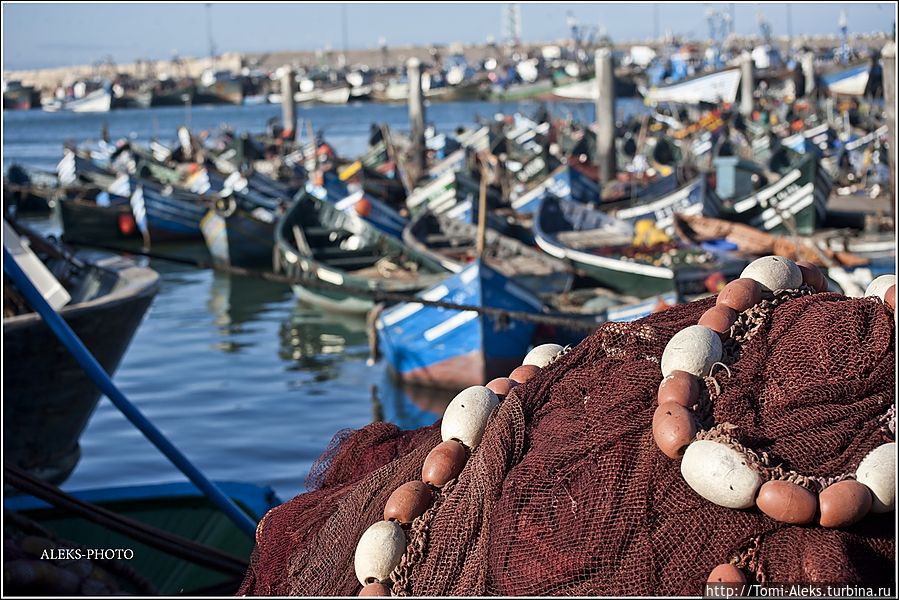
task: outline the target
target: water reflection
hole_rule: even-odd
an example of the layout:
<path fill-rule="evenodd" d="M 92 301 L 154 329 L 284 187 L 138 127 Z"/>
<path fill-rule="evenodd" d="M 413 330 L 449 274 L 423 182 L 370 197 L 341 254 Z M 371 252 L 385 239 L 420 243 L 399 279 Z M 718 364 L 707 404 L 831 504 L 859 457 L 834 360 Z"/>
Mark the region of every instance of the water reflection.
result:
<path fill-rule="evenodd" d="M 252 332 L 252 323 L 259 321 L 263 312 L 272 304 L 282 302 L 291 295 L 287 286 L 257 278 L 234 275 L 217 271 L 212 271 L 207 308 L 220 334 L 225 338 L 214 345 L 216 349 L 228 353 L 238 352 L 254 344 L 248 341 L 244 342 L 238 340 L 243 334 Z"/>
<path fill-rule="evenodd" d="M 393 423 L 404 429 L 413 429 L 430 425 L 442 416 L 447 406 L 456 394 L 456 392 L 446 390 L 404 385 L 395 382 L 388 374 L 386 369 L 382 369 L 382 375 L 377 386 L 376 397 L 373 397 L 373 411 L 375 419 Z"/>
<path fill-rule="evenodd" d="M 290 371 L 316 371 L 316 379 L 322 380 L 331 379 L 337 374 L 339 363 L 356 359 L 364 362 L 368 355 L 366 324 L 364 318 L 320 312 L 296 302 L 287 319 L 281 322 L 279 334 L 280 342 L 278 355 L 290 365 L 286 368 Z"/>

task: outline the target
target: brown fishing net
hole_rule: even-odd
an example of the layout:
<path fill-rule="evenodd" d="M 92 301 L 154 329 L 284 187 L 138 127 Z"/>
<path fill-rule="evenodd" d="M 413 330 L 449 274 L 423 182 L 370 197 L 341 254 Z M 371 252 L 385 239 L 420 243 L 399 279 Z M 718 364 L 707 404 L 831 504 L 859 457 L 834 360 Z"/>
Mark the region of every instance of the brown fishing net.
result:
<path fill-rule="evenodd" d="M 691 490 L 680 475 L 679 461 L 666 458 L 652 442 L 651 423 L 660 376 L 659 360 L 668 338 L 693 323 L 715 302 L 712 298 L 669 309 L 634 323 L 602 325 L 596 333 L 509 395 L 494 413 L 484 437 L 459 478 L 439 495 L 433 508 L 412 524 L 406 556 L 392 576 L 394 595 L 698 595 L 714 566 L 734 559 L 757 582 L 891 583 L 895 557 L 893 514 L 871 514 L 847 531 L 780 524 L 754 510 L 732 510 L 709 503 Z M 803 295 L 757 313 L 745 344 L 727 344 L 732 364 L 714 371 L 714 423 L 735 425 L 730 435 L 777 466 L 824 479 L 850 474 L 869 451 L 891 439 L 890 407 L 894 401 L 894 315 L 879 299 L 848 299 L 838 294 Z M 402 483 L 419 478 L 425 456 L 440 440 L 439 424 L 410 433 L 379 422 L 356 432 L 339 434 L 311 473 L 308 492 L 271 511 L 260 525 L 253 559 L 240 593 L 255 595 L 355 595 L 360 588 L 352 566 L 356 544 L 367 527 L 381 519 L 387 497 Z"/>

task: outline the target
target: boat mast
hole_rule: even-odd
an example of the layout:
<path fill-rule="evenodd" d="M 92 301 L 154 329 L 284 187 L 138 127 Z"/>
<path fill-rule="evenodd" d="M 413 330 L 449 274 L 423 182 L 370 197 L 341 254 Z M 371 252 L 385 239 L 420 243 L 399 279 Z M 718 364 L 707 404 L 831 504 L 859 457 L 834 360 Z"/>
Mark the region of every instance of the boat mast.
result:
<path fill-rule="evenodd" d="M 841 33 L 841 62 L 845 64 L 848 60 L 848 41 L 847 37 L 848 25 L 848 19 L 845 10 L 842 10 L 839 19 L 839 25 Z"/>
<path fill-rule="evenodd" d="M 205 3 L 206 31 L 207 33 L 208 49 L 211 67 L 214 69 L 215 63 L 215 47 L 212 33 L 211 14 L 211 3 Z"/>

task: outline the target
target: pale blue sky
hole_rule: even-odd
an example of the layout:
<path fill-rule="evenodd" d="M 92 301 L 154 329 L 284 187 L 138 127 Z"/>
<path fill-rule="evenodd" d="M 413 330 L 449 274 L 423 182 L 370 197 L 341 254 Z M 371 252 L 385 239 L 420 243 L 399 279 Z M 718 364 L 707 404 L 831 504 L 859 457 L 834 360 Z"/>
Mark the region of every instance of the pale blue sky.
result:
<path fill-rule="evenodd" d="M 188 56 L 207 55 L 205 7 L 203 3 L 149 4 L 79 4 L 3 3 L 4 70 L 91 63 L 110 55 L 118 62 L 129 62 L 139 58 L 164 59 L 175 53 Z M 349 48 L 375 47 L 382 35 L 389 45 L 485 41 L 489 35 L 501 39 L 504 3 L 450 4 L 414 3 L 376 4 L 346 4 Z M 342 46 L 341 4 L 328 3 L 274 4 L 213 3 L 211 14 L 214 39 L 218 51 L 262 51 L 323 48 L 328 45 L 337 50 Z M 602 25 L 615 40 L 651 37 L 654 27 L 654 4 L 521 3 L 522 37 L 526 40 L 553 40 L 566 35 L 566 16 L 569 11 L 583 23 Z M 782 3 L 670 4 L 658 4 L 659 30 L 701 37 L 708 35 L 705 13 L 710 7 L 728 12 L 733 5 L 737 33 L 757 33 L 756 12 L 762 10 L 777 35 L 787 34 L 787 5 Z M 830 4 L 793 3 L 791 10 L 793 34 L 835 32 L 841 9 L 847 12 L 850 32 L 891 31 L 895 20 L 895 4 L 846 2 Z"/>

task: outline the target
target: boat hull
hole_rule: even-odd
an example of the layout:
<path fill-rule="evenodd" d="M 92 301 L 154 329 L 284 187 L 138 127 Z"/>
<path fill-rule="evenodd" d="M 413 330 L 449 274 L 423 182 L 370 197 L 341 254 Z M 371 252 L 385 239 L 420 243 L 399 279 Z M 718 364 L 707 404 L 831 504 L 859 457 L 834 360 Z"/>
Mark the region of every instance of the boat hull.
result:
<path fill-rule="evenodd" d="M 827 199 L 833 184 L 831 179 L 818 164 L 816 158 L 811 154 L 803 158 L 792 168 L 786 171 L 778 181 L 747 197 L 729 204 L 722 204 L 720 214 L 722 218 L 750 225 L 768 233 L 809 235 L 815 232 L 819 224 L 825 220 Z"/>
<path fill-rule="evenodd" d="M 271 267 L 274 247 L 274 221 L 263 221 L 245 210 L 239 209 L 226 218 L 214 211 L 209 211 L 203 218 L 200 225 L 206 243 L 214 262 L 218 265 L 250 268 Z"/>
<path fill-rule="evenodd" d="M 134 222 L 130 205 L 113 205 L 104 207 L 88 201 L 64 199 L 57 204 L 59 217 L 62 224 L 64 238 L 69 242 L 88 242 L 99 243 L 113 241 L 140 239 L 140 234 Z M 123 223 L 130 227 L 123 228 Z"/>
<path fill-rule="evenodd" d="M 123 516 L 188 539 L 244 560 L 249 560 L 254 542 L 189 482 L 179 482 L 77 491 L 70 493 L 79 500 L 99 506 Z M 5 497 L 4 508 L 39 524 L 62 539 L 71 541 L 85 548 L 125 548 L 133 550 L 133 558 L 127 561 L 128 567 L 151 584 L 159 595 L 197 594 L 204 595 L 203 590 L 217 589 L 214 595 L 235 594 L 237 590 L 233 575 L 223 574 L 170 555 L 66 511 L 54 508 L 33 496 Z M 245 483 L 216 481 L 218 488 L 256 523 L 270 510 L 282 502 L 272 489 Z M 13 591 L 8 579 L 6 589 L 17 595 L 27 590 Z M 126 589 L 126 593 L 143 595 L 142 590 Z"/>
<path fill-rule="evenodd" d="M 4 356 L 4 459 L 42 479 L 55 483 L 63 482 L 74 468 L 80 455 L 79 439 L 100 397 L 100 392 L 71 355 L 35 312 L 4 319 L 3 336 L 6 349 Z M 59 313 L 108 374 L 115 372 L 136 330 L 158 290 L 158 274 L 117 256 L 96 261 L 97 268 L 115 272 L 123 285 L 111 293 L 90 301 L 65 307 Z"/>
<path fill-rule="evenodd" d="M 377 319 L 376 328 L 380 347 L 392 373 L 403 382 L 432 387 L 460 389 L 473 385 L 482 385 L 494 378 L 507 375 L 520 364 L 532 341 L 536 327 L 535 323 L 511 319 L 501 319 L 473 311 L 462 311 L 412 303 L 404 303 L 388 309 Z M 533 313 L 542 312 L 542 303 L 510 279 L 476 261 L 464 270 L 441 284 L 419 294 L 421 298 L 432 301 L 443 300 L 465 305 L 496 308 Z"/>

